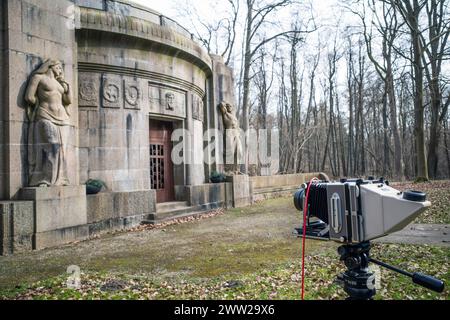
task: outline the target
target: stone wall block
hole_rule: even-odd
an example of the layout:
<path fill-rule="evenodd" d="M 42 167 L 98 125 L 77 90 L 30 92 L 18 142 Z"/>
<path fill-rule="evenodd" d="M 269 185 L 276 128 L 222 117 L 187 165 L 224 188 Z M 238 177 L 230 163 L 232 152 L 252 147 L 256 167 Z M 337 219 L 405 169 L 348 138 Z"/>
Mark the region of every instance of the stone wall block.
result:
<path fill-rule="evenodd" d="M 227 176 L 226 181 L 232 183 L 233 206 L 236 207 L 242 207 L 250 205 L 252 200 L 251 198 L 252 196 L 250 192 L 250 181 L 248 175 L 236 175 L 232 176 Z"/>
<path fill-rule="evenodd" d="M 20 194 L 20 198 L 26 200 L 33 200 L 35 203 L 35 213 L 36 233 L 43 232 L 87 224 L 86 205 L 86 194 L 85 185 L 79 186 L 46 187 L 32 188 L 23 188 Z"/>

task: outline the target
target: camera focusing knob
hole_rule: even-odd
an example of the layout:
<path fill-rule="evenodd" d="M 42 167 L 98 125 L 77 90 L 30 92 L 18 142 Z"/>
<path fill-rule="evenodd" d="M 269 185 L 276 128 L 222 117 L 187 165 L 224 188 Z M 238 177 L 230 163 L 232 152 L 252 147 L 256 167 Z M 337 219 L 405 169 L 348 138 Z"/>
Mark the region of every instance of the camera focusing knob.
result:
<path fill-rule="evenodd" d="M 403 199 L 411 201 L 419 202 L 423 202 L 426 201 L 426 193 L 420 191 L 414 190 L 407 190 L 403 192 Z"/>

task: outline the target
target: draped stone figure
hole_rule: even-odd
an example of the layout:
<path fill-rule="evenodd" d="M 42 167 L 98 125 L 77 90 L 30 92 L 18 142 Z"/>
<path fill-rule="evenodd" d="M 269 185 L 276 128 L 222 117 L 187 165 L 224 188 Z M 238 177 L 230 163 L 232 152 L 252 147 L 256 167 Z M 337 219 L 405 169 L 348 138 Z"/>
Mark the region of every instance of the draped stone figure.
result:
<path fill-rule="evenodd" d="M 30 122 L 28 136 L 28 142 L 29 186 L 34 187 L 38 186 L 69 185 L 67 170 L 67 161 L 66 156 L 67 150 L 68 134 L 70 130 L 70 115 L 67 108 L 72 102 L 72 95 L 70 85 L 64 80 L 62 64 L 59 60 L 48 59 L 35 71 L 31 74 L 25 95 L 25 100 L 29 105 L 27 109 L 27 115 Z"/>
<path fill-rule="evenodd" d="M 239 173 L 239 162 L 242 157 L 242 146 L 240 134 L 239 122 L 234 112 L 233 106 L 229 103 L 222 101 L 218 106 L 222 114 L 222 118 L 225 131 L 225 167 L 226 169 L 231 167 L 231 171 L 235 173 Z"/>

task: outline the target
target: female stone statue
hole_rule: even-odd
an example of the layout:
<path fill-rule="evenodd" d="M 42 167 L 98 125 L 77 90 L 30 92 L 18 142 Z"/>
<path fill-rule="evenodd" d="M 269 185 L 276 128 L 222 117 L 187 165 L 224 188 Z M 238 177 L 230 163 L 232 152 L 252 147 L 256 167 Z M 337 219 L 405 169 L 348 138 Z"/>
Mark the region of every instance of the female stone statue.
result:
<path fill-rule="evenodd" d="M 28 104 L 27 113 L 30 122 L 29 133 L 29 146 L 28 157 L 30 177 L 28 186 L 69 185 L 67 174 L 66 148 L 69 128 L 69 114 L 67 107 L 72 103 L 71 93 L 71 89 L 68 83 L 64 80 L 62 64 L 59 60 L 48 59 L 31 75 L 25 95 L 25 99 Z"/>

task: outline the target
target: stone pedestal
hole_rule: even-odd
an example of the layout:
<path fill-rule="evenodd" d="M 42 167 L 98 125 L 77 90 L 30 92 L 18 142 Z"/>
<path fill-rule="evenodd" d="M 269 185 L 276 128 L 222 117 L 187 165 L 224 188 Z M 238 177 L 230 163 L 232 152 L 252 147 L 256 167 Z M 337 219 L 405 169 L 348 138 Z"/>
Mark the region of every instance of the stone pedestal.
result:
<path fill-rule="evenodd" d="M 21 189 L 20 196 L 21 200 L 30 200 L 34 201 L 34 218 L 35 222 L 34 249 L 41 249 L 47 247 L 55 246 L 78 240 L 86 239 L 88 235 L 86 204 L 86 194 L 85 185 L 80 186 L 61 186 L 29 188 L 25 188 Z"/>
<path fill-rule="evenodd" d="M 247 175 L 234 175 L 232 176 L 226 176 L 226 182 L 232 183 L 232 191 L 233 207 L 242 207 L 250 205 L 252 203 L 249 176 Z"/>

